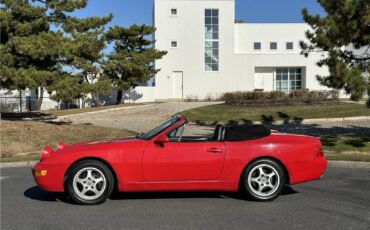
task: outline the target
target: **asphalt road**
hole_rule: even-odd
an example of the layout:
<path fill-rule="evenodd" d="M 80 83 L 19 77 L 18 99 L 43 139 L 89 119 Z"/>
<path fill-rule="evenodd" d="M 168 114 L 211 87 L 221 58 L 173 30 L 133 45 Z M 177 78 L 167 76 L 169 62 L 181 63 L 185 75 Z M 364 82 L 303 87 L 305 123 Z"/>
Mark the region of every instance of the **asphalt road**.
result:
<path fill-rule="evenodd" d="M 121 194 L 117 197 L 99 206 L 82 206 L 71 204 L 64 198 L 60 199 L 58 195 L 41 191 L 34 183 L 31 175 L 30 168 L 1 168 L 1 230 L 14 229 L 56 229 L 101 229 L 105 230 L 112 229 L 370 229 L 370 170 L 360 169 L 328 168 L 325 178 L 319 181 L 288 187 L 283 195 L 273 202 L 261 203 L 242 200 L 235 194 L 203 193 L 139 193 Z"/>

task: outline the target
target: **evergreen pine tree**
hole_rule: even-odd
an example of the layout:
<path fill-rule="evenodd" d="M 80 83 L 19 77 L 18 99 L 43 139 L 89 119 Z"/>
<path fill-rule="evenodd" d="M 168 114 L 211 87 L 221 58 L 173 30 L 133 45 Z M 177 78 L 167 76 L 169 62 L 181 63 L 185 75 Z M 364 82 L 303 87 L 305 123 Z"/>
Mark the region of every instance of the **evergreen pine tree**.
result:
<path fill-rule="evenodd" d="M 104 76 L 99 63 L 102 61 L 104 56 L 103 51 L 106 47 L 106 43 L 104 33 L 104 26 L 112 19 L 112 15 L 100 18 L 96 17 L 85 18 L 81 19 L 73 17 L 67 18 L 62 26 L 65 32 L 71 35 L 73 42 L 73 61 L 71 62 L 71 66 L 75 71 L 73 76 L 82 79 L 81 86 L 81 91 L 83 98 L 88 94 L 91 94 L 95 107 L 100 105 L 99 94 L 106 94 L 110 93 L 111 88 L 110 79 Z M 64 91 L 61 88 L 60 91 Z M 58 89 L 56 89 L 57 93 Z"/>
<path fill-rule="evenodd" d="M 60 30 L 52 31 L 50 28 L 52 24 L 57 26 L 64 22 L 67 13 L 86 6 L 87 0 L 75 1 L 45 0 L 36 0 L 32 1 L 24 0 L 1 0 L 0 17 L 0 29 L 1 33 L 0 52 L 0 78 L 1 88 L 23 90 L 28 88 L 36 90 L 37 94 L 36 105 L 36 109 L 40 110 L 43 99 L 43 93 L 45 89 L 48 90 L 53 83 L 64 74 L 62 66 L 71 57 L 70 48 L 70 42 Z"/>
<path fill-rule="evenodd" d="M 322 85 L 336 89 L 344 89 L 346 93 L 350 94 L 352 100 L 359 100 L 367 90 L 369 84 L 370 62 L 370 0 L 318 0 L 319 4 L 323 7 L 328 15 L 321 17 L 318 15 L 310 15 L 307 9 L 303 9 L 302 13 L 305 21 L 309 24 L 312 30 L 306 32 L 307 42 L 301 41 L 302 54 L 307 55 L 312 52 L 319 51 L 327 51 L 327 54 L 318 63 L 319 66 L 327 66 L 329 70 L 329 76 L 316 76 Z"/>
<path fill-rule="evenodd" d="M 166 51 L 161 51 L 157 50 L 153 47 L 154 41 L 148 39 L 155 31 L 154 27 L 143 25 L 133 25 L 127 28 L 117 26 L 110 28 L 106 35 L 108 42 L 114 42 L 114 50 L 111 54 L 107 55 L 107 59 L 103 63 L 104 72 L 112 81 L 117 90 L 117 104 L 121 103 L 123 90 L 128 90 L 136 87 L 139 83 L 143 83 L 147 81 L 156 74 L 159 70 L 154 67 L 153 62 L 158 59 L 162 58 L 166 53 Z"/>

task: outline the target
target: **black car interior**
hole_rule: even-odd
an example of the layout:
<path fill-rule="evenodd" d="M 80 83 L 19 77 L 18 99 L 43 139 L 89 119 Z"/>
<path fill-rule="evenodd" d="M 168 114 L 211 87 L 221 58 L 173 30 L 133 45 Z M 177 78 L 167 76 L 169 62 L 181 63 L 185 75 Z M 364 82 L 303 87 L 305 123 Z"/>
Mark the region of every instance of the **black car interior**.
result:
<path fill-rule="evenodd" d="M 167 136 L 171 142 L 214 142 L 231 141 L 229 142 L 238 141 L 242 141 L 256 139 L 265 137 L 271 134 L 271 131 L 262 125 L 238 125 L 226 126 L 219 124 L 215 127 L 213 134 L 204 136 L 184 136 L 182 135 L 184 131 L 186 124 L 184 124 L 169 132 Z"/>

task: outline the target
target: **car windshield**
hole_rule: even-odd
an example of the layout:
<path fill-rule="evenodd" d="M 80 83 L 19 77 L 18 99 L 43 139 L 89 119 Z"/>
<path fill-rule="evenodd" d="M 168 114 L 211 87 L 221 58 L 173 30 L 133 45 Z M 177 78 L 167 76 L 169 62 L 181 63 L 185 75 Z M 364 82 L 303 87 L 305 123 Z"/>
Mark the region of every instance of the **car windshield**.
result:
<path fill-rule="evenodd" d="M 142 134 L 138 136 L 139 139 L 148 140 L 152 138 L 163 131 L 176 122 L 180 120 L 180 117 L 178 116 L 174 116 L 174 117 L 160 125 L 146 133 Z"/>

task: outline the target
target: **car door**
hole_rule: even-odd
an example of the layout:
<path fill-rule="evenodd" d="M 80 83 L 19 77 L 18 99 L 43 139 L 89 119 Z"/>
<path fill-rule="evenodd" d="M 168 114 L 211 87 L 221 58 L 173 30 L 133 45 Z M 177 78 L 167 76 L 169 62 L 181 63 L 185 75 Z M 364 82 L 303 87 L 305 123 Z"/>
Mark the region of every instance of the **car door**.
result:
<path fill-rule="evenodd" d="M 216 180 L 220 177 L 223 167 L 226 151 L 225 146 L 223 142 L 205 142 L 169 142 L 165 143 L 161 146 L 157 145 L 153 142 L 145 149 L 143 156 L 143 172 L 145 181 L 183 181 L 206 180 Z"/>

